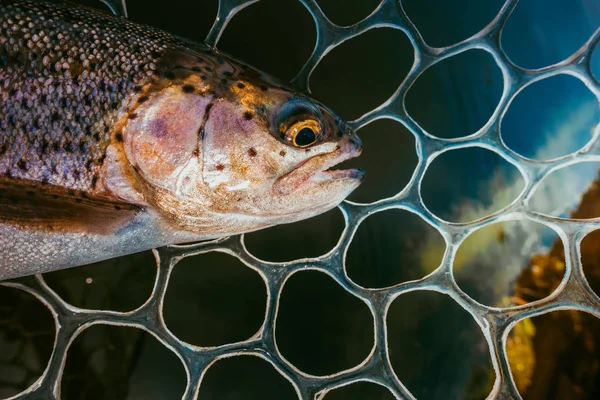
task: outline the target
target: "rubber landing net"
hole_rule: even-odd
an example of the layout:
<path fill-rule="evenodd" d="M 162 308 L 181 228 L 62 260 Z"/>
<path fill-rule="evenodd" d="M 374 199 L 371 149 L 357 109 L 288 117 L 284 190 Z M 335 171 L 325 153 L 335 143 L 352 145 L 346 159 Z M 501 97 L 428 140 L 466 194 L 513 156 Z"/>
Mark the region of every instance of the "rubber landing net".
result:
<path fill-rule="evenodd" d="M 428 46 L 397 0 L 383 0 L 369 16 L 349 27 L 338 27 L 326 17 L 314 0 L 299 0 L 310 12 L 317 26 L 317 39 L 314 51 L 293 80 L 295 87 L 308 91 L 310 75 L 322 58 L 336 46 L 373 28 L 384 27 L 399 29 L 406 34 L 414 48 L 414 62 L 410 71 L 393 96 L 379 106 L 351 123 L 357 129 L 377 119 L 390 118 L 400 122 L 414 134 L 417 144 L 418 164 L 408 185 L 394 196 L 368 204 L 345 202 L 340 206 L 346 226 L 339 241 L 333 250 L 321 257 L 285 263 L 264 262 L 255 257 L 245 248 L 243 235 L 199 244 L 154 249 L 158 270 L 151 297 L 138 309 L 127 313 L 81 309 L 66 303 L 45 283 L 41 275 L 24 282 L 5 282 L 1 284 L 30 292 L 52 311 L 57 329 L 54 349 L 44 373 L 29 389 L 13 398 L 51 399 L 60 397 L 60 379 L 70 345 L 81 332 L 96 324 L 137 327 L 148 332 L 179 357 L 184 366 L 187 377 L 184 399 L 195 399 L 207 371 L 216 360 L 237 355 L 254 355 L 266 360 L 291 383 L 301 399 L 319 399 L 332 389 L 360 381 L 369 381 L 386 387 L 399 399 L 415 398 L 395 374 L 391 366 L 387 342 L 386 314 L 393 300 L 409 291 L 437 291 L 449 296 L 469 313 L 479 326 L 487 343 L 496 377 L 489 398 L 504 399 L 520 398 L 511 372 L 506 349 L 506 341 L 510 330 L 523 319 L 562 309 L 581 310 L 600 318 L 600 300 L 586 281 L 580 259 L 580 244 L 585 235 L 600 227 L 600 220 L 576 220 L 555 218 L 532 211 L 528 203 L 539 183 L 553 171 L 583 161 L 600 161 L 600 148 L 597 142 L 600 130 L 596 129 L 593 139 L 580 151 L 552 161 L 534 161 L 523 157 L 508 148 L 500 138 L 500 119 L 516 95 L 530 84 L 560 74 L 567 74 L 579 78 L 599 100 L 600 84 L 591 73 L 591 54 L 600 39 L 600 29 L 578 50 L 564 61 L 542 69 L 526 70 L 513 64 L 499 45 L 504 25 L 517 5 L 518 0 L 507 0 L 492 22 L 471 38 L 441 49 Z M 275 326 L 280 295 L 287 279 L 297 271 L 310 269 L 327 274 L 346 291 L 364 302 L 372 313 L 376 343 L 368 357 L 356 367 L 328 376 L 318 377 L 302 373 L 282 356 L 275 343 Z M 178 339 L 165 325 L 162 308 L 171 273 L 178 262 L 184 258 L 211 251 L 223 252 L 234 256 L 261 275 L 267 286 L 267 308 L 264 321 L 258 333 L 246 341 L 209 348 L 191 346 Z M 524 305 L 510 308 L 487 307 L 475 301 L 459 288 L 453 276 L 452 265 L 459 245 L 470 233 L 496 222 L 508 220 L 528 220 L 540 223 L 555 230 L 564 244 L 566 270 L 563 280 L 550 297 Z M 480 49 L 492 55 L 503 75 L 504 87 L 500 102 L 489 121 L 476 133 L 459 139 L 440 139 L 426 132 L 407 113 L 404 102 L 407 91 L 424 71 L 443 60 L 471 49 Z M 420 216 L 440 232 L 446 243 L 443 261 L 435 271 L 422 279 L 380 289 L 366 289 L 355 284 L 345 272 L 345 254 L 360 223 L 370 215 L 388 209 L 403 209 Z M 493 151 L 520 171 L 526 185 L 518 198 L 502 210 L 471 223 L 449 223 L 439 218 L 425 207 L 420 192 L 420 185 L 429 164 L 443 152 L 478 146 Z M 207 44 L 216 46 L 222 33 L 233 16 L 258 0 L 220 0 L 217 18 L 206 39 Z M 124 0 L 104 0 L 116 14 L 126 14 Z"/>

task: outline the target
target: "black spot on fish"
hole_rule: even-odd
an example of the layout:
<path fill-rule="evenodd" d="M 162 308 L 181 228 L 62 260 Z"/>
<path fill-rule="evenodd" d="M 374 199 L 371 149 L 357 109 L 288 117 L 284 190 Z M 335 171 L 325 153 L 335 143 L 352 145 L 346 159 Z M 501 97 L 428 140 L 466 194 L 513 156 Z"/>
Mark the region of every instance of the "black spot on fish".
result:
<path fill-rule="evenodd" d="M 216 165 L 216 169 L 219 171 L 225 170 L 223 169 L 225 168 L 223 164 L 220 163 Z"/>
<path fill-rule="evenodd" d="M 202 75 L 199 77 L 203 80 L 207 80 L 208 79 L 206 75 Z"/>
<path fill-rule="evenodd" d="M 287 153 L 283 150 L 281 150 L 279 154 L 281 157 L 284 157 L 286 154 Z"/>
<path fill-rule="evenodd" d="M 22 159 L 20 159 L 17 163 L 18 168 L 24 171 L 26 171 L 28 168 L 26 161 Z"/>
<path fill-rule="evenodd" d="M 54 122 L 58 121 L 60 117 L 58 113 L 56 112 L 54 112 L 51 116 L 51 121 Z"/>
<path fill-rule="evenodd" d="M 202 139 L 203 141 L 205 132 L 204 130 L 204 126 L 209 117 L 211 109 L 212 109 L 213 105 L 213 103 L 208 103 L 205 108 L 205 113 L 203 117 L 203 120 L 199 129 L 198 134 L 198 135 L 201 141 Z"/>
<path fill-rule="evenodd" d="M 96 174 L 94 174 L 91 180 L 91 187 L 94 188 L 96 187 L 98 179 L 98 175 Z"/>
<path fill-rule="evenodd" d="M 131 113 L 128 115 L 128 119 L 132 120 L 136 119 L 138 115 L 136 114 L 138 113 Z"/>
<path fill-rule="evenodd" d="M 123 142 L 123 136 L 121 132 L 117 132 L 115 135 L 115 140 L 116 138 L 117 142 Z"/>
<path fill-rule="evenodd" d="M 243 83 L 239 82 L 238 81 L 237 86 L 238 88 L 243 89 L 245 88 L 245 85 Z"/>
<path fill-rule="evenodd" d="M 197 72 L 201 72 L 201 68 L 196 66 L 194 66 L 193 68 L 192 66 L 192 71 Z"/>
<path fill-rule="evenodd" d="M 184 93 L 192 93 L 196 90 L 195 89 L 192 85 L 187 84 L 183 86 L 182 89 Z"/>
<path fill-rule="evenodd" d="M 138 103 L 142 104 L 143 103 L 147 101 L 148 100 L 148 96 L 142 96 L 138 99 Z"/>
<path fill-rule="evenodd" d="M 164 73 L 164 76 L 168 79 L 175 79 L 175 75 L 172 71 L 168 71 Z"/>
<path fill-rule="evenodd" d="M 199 155 L 199 150 L 197 149 L 193 151 L 192 154 L 194 157 L 200 156 Z"/>
<path fill-rule="evenodd" d="M 5 154 L 7 151 L 7 145 L 3 143 L 4 144 L 0 145 L 0 156 Z"/>
<path fill-rule="evenodd" d="M 255 148 L 251 147 L 252 148 L 248 149 L 248 154 L 250 157 L 254 157 L 258 154 Z"/>
<path fill-rule="evenodd" d="M 224 71 L 223 74 L 223 75 L 227 77 L 231 77 L 233 75 L 232 72 L 228 71 Z"/>
<path fill-rule="evenodd" d="M 121 207 L 119 205 L 115 205 L 114 208 L 116 210 L 121 210 Z"/>
<path fill-rule="evenodd" d="M 142 89 L 142 87 L 138 85 L 137 85 L 133 87 L 133 91 L 137 93 L 139 93 Z"/>
<path fill-rule="evenodd" d="M 252 120 L 253 116 L 251 112 L 247 111 L 244 114 L 244 118 L 247 120 Z"/>

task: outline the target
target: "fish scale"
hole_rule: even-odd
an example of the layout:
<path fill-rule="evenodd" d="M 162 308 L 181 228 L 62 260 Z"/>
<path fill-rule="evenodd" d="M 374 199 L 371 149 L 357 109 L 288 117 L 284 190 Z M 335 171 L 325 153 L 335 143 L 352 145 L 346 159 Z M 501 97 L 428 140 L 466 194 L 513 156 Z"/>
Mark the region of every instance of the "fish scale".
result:
<path fill-rule="evenodd" d="M 95 186 L 115 124 L 143 87 L 156 79 L 157 64 L 164 52 L 176 42 L 167 34 L 94 11 L 62 4 L 37 3 L 30 1 L 4 1 L 0 2 L 0 100 L 0 172 L 12 178 L 35 181 L 83 191 L 91 191 Z"/>
<path fill-rule="evenodd" d="M 0 279 L 80 265 L 164 245 L 216 238 L 307 218 L 333 208 L 361 183 L 361 170 L 330 170 L 334 165 L 360 154 L 361 142 L 344 122 L 326 107 L 272 78 L 203 44 L 194 43 L 122 18 L 61 1 L 0 0 L 0 231 Z"/>

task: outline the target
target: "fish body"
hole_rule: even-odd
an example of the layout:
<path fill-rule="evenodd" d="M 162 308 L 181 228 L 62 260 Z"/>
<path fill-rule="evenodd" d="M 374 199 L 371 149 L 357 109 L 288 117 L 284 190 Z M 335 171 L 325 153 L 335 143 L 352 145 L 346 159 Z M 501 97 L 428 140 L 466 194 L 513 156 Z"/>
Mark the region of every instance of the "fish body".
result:
<path fill-rule="evenodd" d="M 85 264 L 164 245 L 221 237 L 311 217 L 337 205 L 359 184 L 363 174 L 358 170 L 328 171 L 331 166 L 361 153 L 361 141 L 332 111 L 270 77 L 211 48 L 111 15 L 59 1 L 0 0 L 0 279 L 15 277 Z"/>

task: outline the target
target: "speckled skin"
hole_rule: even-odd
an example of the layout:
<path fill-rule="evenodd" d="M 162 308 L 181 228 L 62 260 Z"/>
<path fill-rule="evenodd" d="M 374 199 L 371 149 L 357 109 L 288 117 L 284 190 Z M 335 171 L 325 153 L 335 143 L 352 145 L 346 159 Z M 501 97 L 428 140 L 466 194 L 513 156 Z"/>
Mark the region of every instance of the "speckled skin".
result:
<path fill-rule="evenodd" d="M 0 0 L 0 256 L 0 279 L 84 264 L 167 244 L 219 237 L 310 217 L 336 205 L 359 184 L 361 174 L 355 171 L 322 172 L 327 168 L 360 152 L 360 142 L 336 116 L 319 104 L 284 87 L 280 83 L 201 44 L 191 43 L 152 28 L 141 26 L 121 18 L 57 1 Z M 292 124 L 304 124 L 304 119 L 317 128 L 319 140 L 305 149 L 288 142 Z"/>
<path fill-rule="evenodd" d="M 0 114 L 2 118 L 0 122 L 0 172 L 18 179 L 26 179 L 78 190 L 94 190 L 113 128 L 123 110 L 134 100 L 143 87 L 154 79 L 158 61 L 173 41 L 165 34 L 112 18 L 107 15 L 73 7 L 26 1 L 1 0 L 0 5 Z"/>

